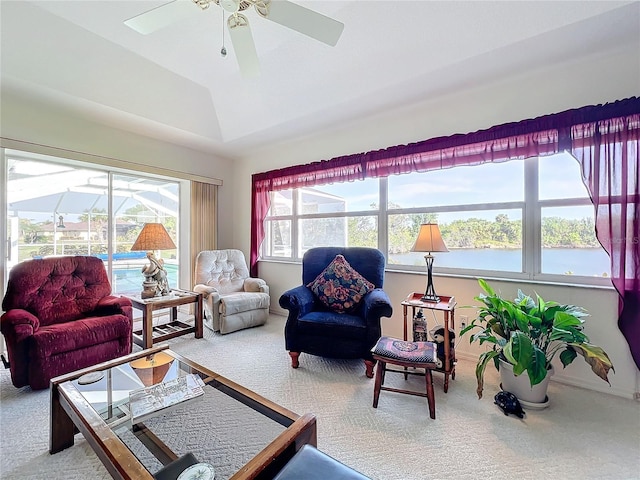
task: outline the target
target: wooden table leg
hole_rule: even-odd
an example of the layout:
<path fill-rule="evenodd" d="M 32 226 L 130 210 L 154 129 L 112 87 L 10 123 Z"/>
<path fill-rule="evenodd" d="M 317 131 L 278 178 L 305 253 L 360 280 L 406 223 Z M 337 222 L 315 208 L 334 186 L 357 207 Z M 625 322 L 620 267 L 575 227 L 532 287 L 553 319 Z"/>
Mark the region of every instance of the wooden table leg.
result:
<path fill-rule="evenodd" d="M 404 339 L 406 342 L 408 338 L 407 323 L 407 319 L 408 307 L 405 305 L 403 305 L 403 310 L 404 330 Z"/>
<path fill-rule="evenodd" d="M 195 338 L 203 338 L 203 295 L 198 293 L 196 303 L 196 310 L 194 316 L 195 334 Z"/>
<path fill-rule="evenodd" d="M 54 454 L 74 445 L 74 441 L 75 427 L 71 419 L 65 411 L 60 403 L 60 395 L 56 384 L 50 385 L 50 446 L 49 450 L 50 454 Z"/>
<path fill-rule="evenodd" d="M 143 348 L 146 349 L 153 347 L 153 311 L 151 303 L 144 305 L 143 314 L 143 324 L 142 328 L 143 340 Z"/>

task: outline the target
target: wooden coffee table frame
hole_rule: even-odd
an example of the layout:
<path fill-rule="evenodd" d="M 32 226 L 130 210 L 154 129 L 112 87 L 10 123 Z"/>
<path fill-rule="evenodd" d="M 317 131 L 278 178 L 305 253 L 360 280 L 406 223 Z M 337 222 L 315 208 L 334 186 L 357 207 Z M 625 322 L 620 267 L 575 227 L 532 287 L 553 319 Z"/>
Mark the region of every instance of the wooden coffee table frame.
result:
<path fill-rule="evenodd" d="M 51 415 L 50 420 L 50 453 L 54 454 L 73 445 L 76 432 L 82 434 L 114 479 L 121 480 L 153 480 L 153 475 L 148 471 L 71 382 L 86 373 L 108 369 L 163 350 L 167 353 L 205 376 L 203 380 L 237 400 L 287 428 L 233 476 L 231 480 L 264 480 L 272 478 L 305 443 L 317 446 L 317 432 L 315 415 L 308 413 L 301 416 L 210 370 L 168 349 L 168 345 L 161 345 L 156 347 L 54 378 L 50 382 Z M 179 458 L 165 444 L 142 424 L 138 424 L 135 433 L 143 443 L 166 461 L 171 461 Z"/>
<path fill-rule="evenodd" d="M 132 306 L 142 311 L 142 330 L 133 331 L 133 339 L 136 344 L 146 349 L 151 348 L 153 344 L 186 334 L 194 333 L 196 338 L 203 338 L 203 294 L 184 290 L 172 289 L 172 295 L 143 299 L 139 296 L 129 295 L 123 295 L 132 302 Z M 177 320 L 177 306 L 194 304 L 194 327 Z M 153 326 L 153 311 L 171 308 L 171 319 L 169 323 Z"/>

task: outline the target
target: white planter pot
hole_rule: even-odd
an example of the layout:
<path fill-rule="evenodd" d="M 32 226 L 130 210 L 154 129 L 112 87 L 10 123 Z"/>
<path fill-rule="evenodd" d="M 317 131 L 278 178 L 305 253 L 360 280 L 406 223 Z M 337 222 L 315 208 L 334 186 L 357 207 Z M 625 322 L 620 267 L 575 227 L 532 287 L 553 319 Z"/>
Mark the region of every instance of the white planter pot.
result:
<path fill-rule="evenodd" d="M 531 386 L 528 374 L 525 370 L 520 376 L 513 375 L 513 366 L 505 361 L 500 360 L 500 368 L 501 386 L 502 390 L 513 393 L 524 406 L 544 408 L 548 405 L 547 389 L 550 378 L 553 374 L 553 367 L 549 370 L 547 375 L 543 381 L 537 385 Z"/>

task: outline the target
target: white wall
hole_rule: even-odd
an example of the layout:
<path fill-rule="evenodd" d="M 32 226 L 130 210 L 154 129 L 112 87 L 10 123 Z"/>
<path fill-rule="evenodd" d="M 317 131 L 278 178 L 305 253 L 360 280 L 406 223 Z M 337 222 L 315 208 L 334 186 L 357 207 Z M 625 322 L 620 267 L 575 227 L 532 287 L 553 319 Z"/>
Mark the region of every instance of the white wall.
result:
<path fill-rule="evenodd" d="M 235 170 L 234 217 L 240 219 L 234 226 L 234 245 L 249 254 L 250 242 L 251 174 L 291 165 L 299 164 L 452 134 L 470 132 L 496 125 L 589 105 L 609 102 L 637 95 L 640 82 L 640 56 L 636 48 L 553 66 L 549 69 L 516 74 L 497 83 L 389 111 L 376 117 L 368 118 L 293 142 L 272 146 L 245 157 Z M 578 358 L 568 369 L 556 368 L 555 380 L 630 398 L 640 389 L 638 370 L 633 362 L 627 345 L 617 327 L 617 298 L 613 289 L 603 289 L 506 282 L 491 282 L 506 294 L 515 296 L 518 288 L 530 294 L 537 292 L 545 299 L 580 305 L 591 313 L 586 330 L 593 343 L 602 346 L 609 354 L 617 372 L 610 375 L 611 387 L 594 375 L 586 364 Z M 402 336 L 402 311 L 400 303 L 408 293 L 425 291 L 425 275 L 387 272 L 386 287 L 394 306 L 393 318 L 383 321 L 384 334 Z M 285 313 L 278 305 L 278 299 L 282 292 L 299 284 L 301 276 L 300 265 L 262 261 L 259 275 L 270 283 L 273 312 Z M 479 290 L 476 279 L 435 276 L 436 290 L 441 294 L 456 296 L 459 305 L 472 305 Z M 459 357 L 476 359 L 480 348 L 464 339 L 458 344 Z M 456 315 L 472 315 L 472 309 L 466 312 L 459 308 Z"/>
<path fill-rule="evenodd" d="M 17 141 L 81 153 L 101 156 L 131 163 L 132 168 L 149 166 L 222 180 L 223 184 L 219 189 L 219 205 L 229 205 L 233 200 L 232 192 L 233 184 L 233 161 L 225 158 L 126 131 L 94 121 L 85 115 L 70 109 L 62 109 L 54 102 L 28 96 L 17 90 L 3 89 L 1 99 L 0 136 Z M 218 232 L 219 245 L 224 249 L 232 245 L 233 233 L 228 226 L 232 224 L 232 211 L 228 208 L 219 208 L 219 223 L 227 228 L 220 228 Z"/>

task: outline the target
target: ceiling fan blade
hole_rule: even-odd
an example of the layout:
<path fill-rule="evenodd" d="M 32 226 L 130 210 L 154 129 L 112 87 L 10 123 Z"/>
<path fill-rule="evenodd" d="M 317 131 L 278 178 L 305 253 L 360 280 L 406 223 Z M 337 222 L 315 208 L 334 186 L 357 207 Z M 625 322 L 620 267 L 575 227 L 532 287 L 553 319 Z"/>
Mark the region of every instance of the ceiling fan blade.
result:
<path fill-rule="evenodd" d="M 259 62 L 252 35 L 247 18 L 243 15 L 237 13 L 230 16 L 227 22 L 232 43 L 241 73 L 244 77 L 251 78 L 259 77 L 260 72 Z"/>
<path fill-rule="evenodd" d="M 271 0 L 267 5 L 267 14 L 262 16 L 270 20 L 301 33 L 331 46 L 335 46 L 341 35 L 344 28 L 344 24 L 329 17 L 286 0 Z M 261 13 L 259 8 L 257 13 Z"/>
<path fill-rule="evenodd" d="M 185 0 L 174 0 L 124 21 L 125 25 L 140 33 L 145 35 L 156 31 L 160 29 L 185 18 L 194 13 L 193 2 Z"/>

